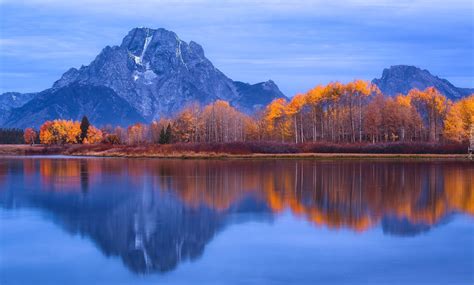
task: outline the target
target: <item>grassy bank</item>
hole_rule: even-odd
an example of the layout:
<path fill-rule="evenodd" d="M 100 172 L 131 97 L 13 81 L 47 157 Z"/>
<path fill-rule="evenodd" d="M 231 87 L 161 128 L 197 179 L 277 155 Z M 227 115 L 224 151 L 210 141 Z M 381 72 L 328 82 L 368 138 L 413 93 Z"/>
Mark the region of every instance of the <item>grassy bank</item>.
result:
<path fill-rule="evenodd" d="M 200 158 L 204 159 L 235 158 L 274 158 L 289 159 L 293 158 L 306 159 L 349 159 L 354 158 L 358 159 L 365 158 L 369 159 L 386 158 L 429 158 L 452 159 L 467 159 L 467 146 L 460 144 L 403 144 L 399 143 L 383 144 L 327 144 L 319 143 L 297 144 L 255 143 L 228 143 L 226 144 L 182 144 L 160 145 L 108 145 L 104 144 L 96 145 L 74 145 L 52 146 L 37 145 L 33 146 L 25 145 L 0 145 L 0 155 L 20 156 L 25 155 L 61 155 L 84 156 L 113 157 L 144 157 L 167 158 Z"/>

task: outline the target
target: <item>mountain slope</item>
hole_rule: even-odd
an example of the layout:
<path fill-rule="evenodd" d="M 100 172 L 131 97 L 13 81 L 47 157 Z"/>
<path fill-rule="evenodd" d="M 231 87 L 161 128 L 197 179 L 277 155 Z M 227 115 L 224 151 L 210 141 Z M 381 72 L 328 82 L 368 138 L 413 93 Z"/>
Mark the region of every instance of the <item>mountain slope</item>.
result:
<path fill-rule="evenodd" d="M 110 88 L 101 86 L 82 85 L 76 83 L 60 88 L 46 90 L 40 93 L 33 99 L 21 107 L 12 110 L 12 113 L 4 124 L 7 127 L 18 127 L 23 128 L 30 127 L 34 127 L 38 128 L 44 121 L 56 119 L 67 119 L 80 120 L 85 114 L 93 124 L 100 125 L 110 124 L 115 125 L 125 125 L 131 122 L 143 122 L 144 120 L 125 100 L 121 98 Z"/>
<path fill-rule="evenodd" d="M 128 102 L 148 121 L 164 116 L 172 116 L 188 103 L 195 102 L 207 104 L 218 99 L 241 103 L 248 112 L 252 107 L 248 102 L 253 99 L 239 93 L 234 82 L 216 68 L 212 64 L 205 56 L 202 47 L 198 44 L 192 41 L 189 44 L 179 39 L 175 33 L 163 29 L 135 28 L 128 33 L 120 46 L 106 47 L 89 66 L 69 70 L 52 87 L 57 88 L 66 86 L 74 82 L 85 84 L 106 86 L 114 90 L 117 94 Z M 269 97 L 273 99 L 279 96 L 283 96 L 276 86 L 276 92 Z"/>
<path fill-rule="evenodd" d="M 285 95 L 280 91 L 275 83 L 271 80 L 265 82 L 254 84 L 250 84 L 237 81 L 234 82 L 238 92 L 241 96 L 236 100 L 232 101 L 236 107 L 249 113 L 258 109 L 262 108 L 270 102 L 276 98 L 285 98 Z"/>
<path fill-rule="evenodd" d="M 64 88 L 69 87 L 93 88 L 99 86 L 108 88 L 124 101 L 115 109 L 132 109 L 137 113 L 132 115 L 148 122 L 164 116 L 173 116 L 185 106 L 191 103 L 207 104 L 219 99 L 228 101 L 239 110 L 250 113 L 276 98 L 285 97 L 272 81 L 252 85 L 233 81 L 216 68 L 205 56 L 202 46 L 192 41 L 187 43 L 179 39 L 175 33 L 164 29 L 135 28 L 130 31 L 119 46 L 105 47 L 97 57 L 87 66 L 69 69 L 49 90 L 42 92 L 42 110 L 35 106 L 13 109 L 5 120 L 8 126 L 36 125 L 47 119 L 58 116 L 73 118 L 77 116 L 77 110 L 71 108 L 65 101 L 59 102 L 49 98 Z M 102 123 L 114 123 L 104 118 L 113 119 L 116 114 L 104 109 L 104 113 L 96 121 Z M 85 103 L 81 93 L 70 90 L 66 93 L 79 104 Z M 134 123 L 129 116 L 125 115 L 122 121 L 124 125 Z M 103 98 L 99 97 L 94 99 L 96 104 L 104 105 Z M 49 106 L 45 103 L 54 101 L 55 106 Z M 89 110 L 84 106 L 78 106 L 79 110 Z M 124 103 L 129 104 L 129 108 L 125 108 Z M 109 98 L 113 102 L 120 101 Z"/>
<path fill-rule="evenodd" d="M 384 94 L 392 96 L 398 94 L 398 93 L 407 94 L 411 89 L 416 88 L 420 90 L 423 90 L 428 87 L 434 87 L 437 89 L 448 98 L 452 100 L 457 100 L 474 92 L 474 89 L 466 88 L 459 88 L 450 83 L 448 80 L 440 78 L 431 74 L 428 70 L 423 70 L 415 66 L 401 65 L 396 65 L 384 70 L 380 79 L 374 79 L 372 83 L 376 84 Z"/>
<path fill-rule="evenodd" d="M 0 94 L 0 109 L 10 109 L 19 107 L 23 105 L 27 102 L 31 100 L 37 93 L 27 93 L 9 92 L 5 92 L 7 93 Z"/>
<path fill-rule="evenodd" d="M 38 93 L 27 93 L 9 92 L 5 92 L 7 93 L 0 94 L 0 127 L 11 113 L 12 109 L 20 107 L 29 101 L 34 98 L 34 96 Z"/>

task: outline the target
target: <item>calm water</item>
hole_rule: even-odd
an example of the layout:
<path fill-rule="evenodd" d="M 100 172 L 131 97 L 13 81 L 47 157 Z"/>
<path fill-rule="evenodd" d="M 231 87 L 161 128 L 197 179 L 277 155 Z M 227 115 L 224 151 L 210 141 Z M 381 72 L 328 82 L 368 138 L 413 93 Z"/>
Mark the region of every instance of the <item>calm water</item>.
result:
<path fill-rule="evenodd" d="M 230 161 L 70 158 L 0 158 L 0 284 L 328 284 L 474 284 L 474 164 L 466 162 L 384 161 Z"/>

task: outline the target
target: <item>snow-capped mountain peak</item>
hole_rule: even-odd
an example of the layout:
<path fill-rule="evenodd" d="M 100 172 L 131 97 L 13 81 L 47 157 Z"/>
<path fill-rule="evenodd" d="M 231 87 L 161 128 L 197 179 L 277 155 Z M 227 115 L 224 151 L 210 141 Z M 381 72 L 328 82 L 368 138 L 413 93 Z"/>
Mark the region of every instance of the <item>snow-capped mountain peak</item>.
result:
<path fill-rule="evenodd" d="M 154 29 L 141 27 L 132 29 L 124 38 L 119 46 L 107 46 L 101 52 L 91 63 L 78 69 L 74 68 L 69 69 L 51 88 L 51 93 L 70 86 L 102 86 L 110 89 L 120 98 L 124 99 L 136 113 L 142 116 L 143 120 L 149 122 L 164 116 L 173 116 L 188 104 L 197 102 L 204 105 L 219 99 L 229 101 L 232 105 L 245 112 L 252 112 L 274 99 L 280 97 L 285 97 L 275 85 L 269 89 L 263 84 L 252 85 L 231 80 L 218 69 L 205 57 L 203 48 L 198 44 L 192 41 L 188 43 L 182 40 L 173 32 L 162 28 Z M 6 122 L 10 125 L 21 126 L 23 119 L 19 116 L 14 116 Z M 61 114 L 63 118 L 70 114 Z M 90 92 L 94 89 L 86 89 Z M 101 92 L 109 93 L 101 89 Z M 48 96 L 47 92 L 42 96 Z"/>

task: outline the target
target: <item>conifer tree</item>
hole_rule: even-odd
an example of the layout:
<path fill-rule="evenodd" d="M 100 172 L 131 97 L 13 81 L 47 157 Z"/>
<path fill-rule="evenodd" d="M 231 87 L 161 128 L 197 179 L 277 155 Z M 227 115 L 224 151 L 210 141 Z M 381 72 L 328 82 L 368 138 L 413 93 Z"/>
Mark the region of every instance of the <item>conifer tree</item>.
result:
<path fill-rule="evenodd" d="M 164 128 L 161 128 L 159 139 L 159 144 L 165 144 L 166 142 L 166 136 Z"/>
<path fill-rule="evenodd" d="M 171 143 L 171 137 L 172 135 L 171 130 L 171 126 L 169 123 L 166 129 L 165 138 L 166 143 L 165 141 L 166 145 L 167 144 Z"/>
<path fill-rule="evenodd" d="M 81 129 L 80 142 L 82 143 L 85 138 L 87 137 L 88 131 L 90 124 L 88 118 L 85 116 L 84 115 L 81 121 L 80 128 Z"/>

